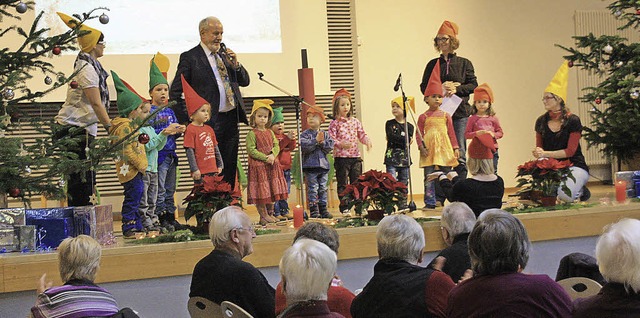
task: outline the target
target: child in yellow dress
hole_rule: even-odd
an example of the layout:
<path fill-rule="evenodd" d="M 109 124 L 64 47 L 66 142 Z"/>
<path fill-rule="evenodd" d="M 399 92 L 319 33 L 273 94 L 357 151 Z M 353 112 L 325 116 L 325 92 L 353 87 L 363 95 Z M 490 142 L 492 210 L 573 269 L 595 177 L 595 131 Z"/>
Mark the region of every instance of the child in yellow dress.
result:
<path fill-rule="evenodd" d="M 418 128 L 416 138 L 420 152 L 420 165 L 424 170 L 424 184 L 425 192 L 424 196 L 425 208 L 432 209 L 436 208 L 435 184 L 430 175 L 437 177 L 434 173 L 437 170 L 447 173 L 454 167 L 458 166 L 459 148 L 454 130 L 451 116 L 443 111 L 439 108 L 442 103 L 443 95 L 443 90 L 442 83 L 440 79 L 440 65 L 438 61 L 431 75 L 427 86 L 424 92 L 424 100 L 429 106 L 428 110 L 419 116 L 417 124 Z"/>

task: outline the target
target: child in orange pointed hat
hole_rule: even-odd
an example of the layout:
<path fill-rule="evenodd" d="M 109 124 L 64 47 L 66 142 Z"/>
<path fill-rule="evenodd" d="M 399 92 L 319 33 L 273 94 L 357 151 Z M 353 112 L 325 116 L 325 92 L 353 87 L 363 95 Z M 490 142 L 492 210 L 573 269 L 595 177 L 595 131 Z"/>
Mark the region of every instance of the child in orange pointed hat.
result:
<path fill-rule="evenodd" d="M 300 140 L 302 156 L 302 166 L 305 179 L 307 183 L 307 200 L 311 218 L 333 218 L 327 209 L 328 198 L 327 189 L 328 177 L 330 169 L 330 163 L 328 155 L 333 149 L 334 145 L 334 141 L 328 132 L 320 129 L 321 124 L 326 120 L 323 111 L 320 107 L 313 105 L 308 108 L 306 116 L 307 122 L 309 128 L 301 133 Z"/>
<path fill-rule="evenodd" d="M 191 122 L 186 129 L 184 137 L 184 143 L 192 177 L 195 183 L 201 183 L 203 176 L 219 174 L 223 168 L 223 163 L 215 133 L 211 126 L 204 124 L 210 119 L 211 113 L 211 106 L 206 100 L 199 96 L 181 74 L 181 77 L 187 112 Z"/>
<path fill-rule="evenodd" d="M 472 139 L 476 136 L 484 134 L 489 134 L 494 140 L 497 149 L 497 139 L 503 138 L 503 132 L 498 118 L 495 113 L 493 106 L 494 100 L 493 91 L 487 83 L 483 83 L 474 89 L 474 100 L 472 112 L 473 115 L 470 116 L 466 126 L 465 135 L 465 139 Z M 495 173 L 497 173 L 497 168 L 499 157 L 498 151 L 495 150 L 493 160 Z"/>
<path fill-rule="evenodd" d="M 425 208 L 432 209 L 436 207 L 435 185 L 432 174 L 437 170 L 446 173 L 458 165 L 459 148 L 454 129 L 451 116 L 440 109 L 444 93 L 443 87 L 440 78 L 440 64 L 438 60 L 429 79 L 428 84 L 424 92 L 424 100 L 429 106 L 428 110 L 419 116 L 417 123 L 418 131 L 416 138 L 420 152 L 420 165 L 424 170 Z"/>
<path fill-rule="evenodd" d="M 288 197 L 288 188 L 284 174 L 277 157 L 280 151 L 279 144 L 274 132 L 269 127 L 274 113 L 271 105 L 274 101 L 267 99 L 259 99 L 253 101 L 253 106 L 249 121 L 253 129 L 247 133 L 246 140 L 246 148 L 249 156 L 248 160 L 249 172 L 248 170 L 247 204 L 255 204 L 260 216 L 260 224 L 265 225 L 269 223 L 274 223 L 278 221 L 274 216 L 274 203 L 280 200 L 286 200 Z"/>
<path fill-rule="evenodd" d="M 362 160 L 358 146 L 358 142 L 365 144 L 368 151 L 372 146 L 371 141 L 365 132 L 363 126 L 360 121 L 352 116 L 353 111 L 351 101 L 351 94 L 345 89 L 339 89 L 334 95 L 332 103 L 333 105 L 333 119 L 329 126 L 329 133 L 335 142 L 334 153 L 335 160 L 334 165 L 336 173 L 338 196 L 340 199 L 340 210 L 344 215 L 349 213 L 346 203 L 343 202 L 341 194 L 349 183 L 353 183 L 362 173 Z"/>

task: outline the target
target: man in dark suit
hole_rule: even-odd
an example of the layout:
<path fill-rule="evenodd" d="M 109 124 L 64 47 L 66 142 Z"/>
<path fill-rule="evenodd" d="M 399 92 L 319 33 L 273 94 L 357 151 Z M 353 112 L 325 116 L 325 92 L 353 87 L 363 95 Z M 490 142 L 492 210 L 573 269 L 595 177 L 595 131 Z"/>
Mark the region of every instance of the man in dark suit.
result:
<path fill-rule="evenodd" d="M 178 102 L 174 107 L 174 111 L 180 122 L 185 123 L 189 120 L 186 110 L 180 76 L 182 74 L 186 80 L 198 94 L 210 103 L 211 109 L 211 119 L 206 123 L 214 129 L 224 165 L 222 173 L 225 181 L 229 182 L 233 187 L 235 183 L 238 151 L 239 135 L 238 123 L 242 122 L 248 124 L 242 97 L 238 87 L 247 87 L 250 82 L 248 73 L 238 60 L 236 54 L 222 45 L 223 25 L 217 17 L 207 17 L 199 23 L 200 44 L 188 51 L 181 54 L 176 73 L 170 91 L 170 99 Z"/>

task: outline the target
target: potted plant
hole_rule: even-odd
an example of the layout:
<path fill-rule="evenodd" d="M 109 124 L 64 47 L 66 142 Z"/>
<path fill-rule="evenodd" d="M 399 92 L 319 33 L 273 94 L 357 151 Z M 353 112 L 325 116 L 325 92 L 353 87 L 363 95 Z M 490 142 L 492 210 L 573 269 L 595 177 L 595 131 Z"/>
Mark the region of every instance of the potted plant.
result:
<path fill-rule="evenodd" d="M 560 161 L 553 158 L 538 158 L 540 159 L 530 161 L 518 166 L 517 181 L 517 187 L 527 186 L 516 193 L 522 198 L 526 198 L 537 201 L 546 206 L 551 205 L 555 205 L 558 187 L 561 187 L 562 191 L 571 197 L 570 189 L 566 185 L 564 181 L 568 179 L 575 180 L 570 169 L 572 163 L 568 160 L 564 160 Z"/>
<path fill-rule="evenodd" d="M 187 205 L 185 212 L 185 220 L 188 220 L 195 215 L 197 223 L 196 231 L 208 233 L 208 225 L 212 216 L 219 210 L 230 205 L 239 205 L 241 197 L 234 196 L 234 194 L 229 183 L 223 180 L 222 175 L 214 175 L 212 176 L 203 176 L 202 183 L 195 184 L 191 192 L 184 200 Z"/>
<path fill-rule="evenodd" d="M 371 215 L 373 210 L 381 211 L 379 218 L 383 217 L 383 213 L 390 214 L 394 212 L 396 208 L 403 205 L 406 200 L 406 192 L 407 186 L 401 182 L 397 181 L 391 174 L 385 172 L 374 170 L 369 170 L 363 174 L 353 183 L 348 185 L 341 194 L 346 205 L 350 208 L 355 207 L 355 211 L 357 215 L 362 215 L 363 210 L 368 210 Z"/>

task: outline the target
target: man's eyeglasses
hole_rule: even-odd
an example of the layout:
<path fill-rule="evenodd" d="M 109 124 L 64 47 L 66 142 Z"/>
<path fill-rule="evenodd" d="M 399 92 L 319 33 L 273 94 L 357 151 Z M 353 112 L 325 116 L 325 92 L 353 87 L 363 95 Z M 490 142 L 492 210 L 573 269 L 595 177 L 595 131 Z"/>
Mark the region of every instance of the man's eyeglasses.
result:
<path fill-rule="evenodd" d="M 450 38 L 446 37 L 438 37 L 434 38 L 434 41 L 438 43 L 438 42 L 445 43 L 448 41 L 449 41 Z"/>
<path fill-rule="evenodd" d="M 253 226 L 251 226 L 246 228 L 244 227 L 239 227 L 233 228 L 236 230 L 243 230 L 248 231 L 252 233 L 255 233 L 255 227 Z"/>

